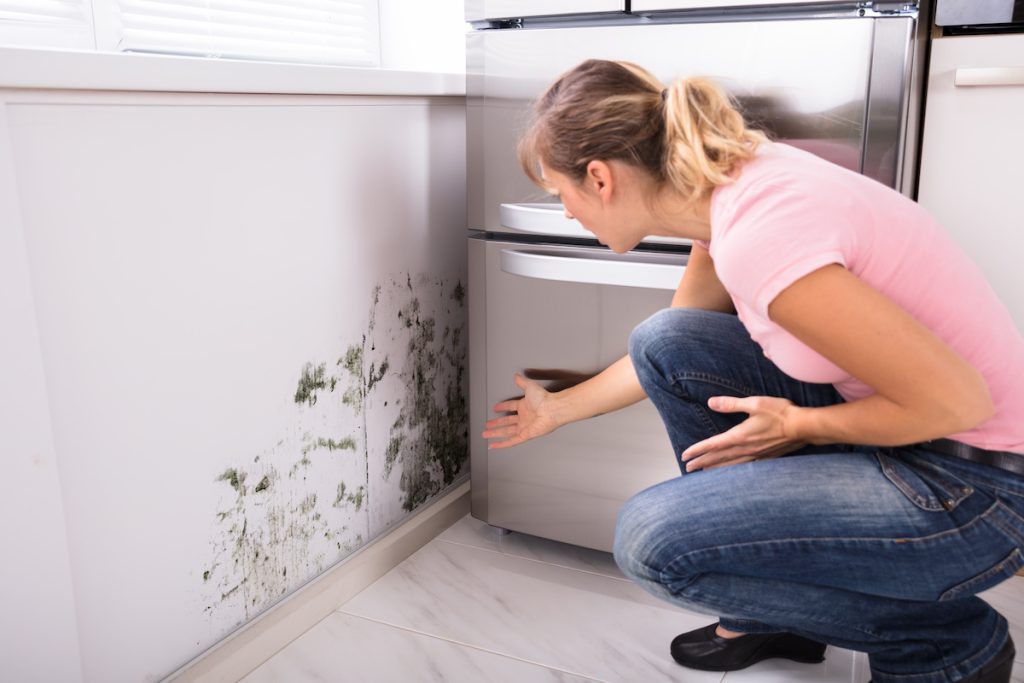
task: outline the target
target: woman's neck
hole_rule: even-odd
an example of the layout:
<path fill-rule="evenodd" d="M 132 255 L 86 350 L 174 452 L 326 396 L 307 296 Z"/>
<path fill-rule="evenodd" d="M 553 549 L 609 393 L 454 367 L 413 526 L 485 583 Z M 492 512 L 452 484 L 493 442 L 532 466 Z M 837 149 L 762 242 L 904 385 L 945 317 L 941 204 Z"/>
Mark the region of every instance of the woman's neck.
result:
<path fill-rule="evenodd" d="M 653 233 L 660 236 L 679 237 L 706 241 L 711 239 L 711 229 L 710 216 L 711 198 L 710 193 L 699 199 L 684 197 L 674 190 L 666 188 L 654 203 L 651 215 Z"/>

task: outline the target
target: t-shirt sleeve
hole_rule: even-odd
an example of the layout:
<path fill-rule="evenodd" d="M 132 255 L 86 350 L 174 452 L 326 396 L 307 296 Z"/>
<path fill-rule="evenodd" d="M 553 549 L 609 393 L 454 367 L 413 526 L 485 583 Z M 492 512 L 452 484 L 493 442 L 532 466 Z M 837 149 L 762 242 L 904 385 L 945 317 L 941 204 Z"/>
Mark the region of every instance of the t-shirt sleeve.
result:
<path fill-rule="evenodd" d="M 833 263 L 847 266 L 845 242 L 851 234 L 845 217 L 833 208 L 823 206 L 811 196 L 794 189 L 781 187 L 766 187 L 755 193 L 745 192 L 720 225 L 713 231 L 712 254 L 719 279 L 733 298 L 743 302 L 761 316 L 768 318 L 768 306 L 779 294 L 796 281 L 816 270 Z"/>

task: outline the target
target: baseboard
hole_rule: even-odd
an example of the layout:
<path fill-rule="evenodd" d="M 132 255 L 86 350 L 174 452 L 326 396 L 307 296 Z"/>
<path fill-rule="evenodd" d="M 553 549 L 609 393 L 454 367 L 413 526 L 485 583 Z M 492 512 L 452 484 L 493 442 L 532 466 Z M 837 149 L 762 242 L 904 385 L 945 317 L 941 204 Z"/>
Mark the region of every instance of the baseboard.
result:
<path fill-rule="evenodd" d="M 165 680 L 176 682 L 227 683 L 239 680 L 333 612 L 345 602 L 382 576 L 470 511 L 470 482 L 466 481 L 381 536 L 375 539 L 231 636 L 168 676 Z"/>

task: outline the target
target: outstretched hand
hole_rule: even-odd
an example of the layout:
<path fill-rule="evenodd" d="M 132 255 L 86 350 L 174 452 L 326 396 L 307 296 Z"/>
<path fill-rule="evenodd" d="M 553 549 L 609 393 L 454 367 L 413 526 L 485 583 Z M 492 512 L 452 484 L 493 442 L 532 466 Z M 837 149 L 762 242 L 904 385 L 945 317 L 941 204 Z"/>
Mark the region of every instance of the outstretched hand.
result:
<path fill-rule="evenodd" d="M 505 448 L 516 445 L 551 432 L 560 425 L 551 414 L 550 407 L 551 393 L 546 390 L 537 382 L 515 373 L 514 380 L 517 386 L 525 392 L 522 397 L 497 403 L 493 408 L 494 412 L 511 414 L 489 420 L 482 435 L 487 439 L 492 439 L 488 447 L 492 449 Z"/>
<path fill-rule="evenodd" d="M 724 432 L 694 444 L 680 455 L 686 463 L 686 472 L 777 457 L 801 448 L 805 443 L 791 439 L 785 434 L 784 425 L 787 412 L 795 408 L 794 404 L 787 399 L 758 396 L 742 398 L 723 396 L 709 398 L 708 404 L 711 409 L 723 413 L 746 413 L 750 416 L 738 425 Z"/>

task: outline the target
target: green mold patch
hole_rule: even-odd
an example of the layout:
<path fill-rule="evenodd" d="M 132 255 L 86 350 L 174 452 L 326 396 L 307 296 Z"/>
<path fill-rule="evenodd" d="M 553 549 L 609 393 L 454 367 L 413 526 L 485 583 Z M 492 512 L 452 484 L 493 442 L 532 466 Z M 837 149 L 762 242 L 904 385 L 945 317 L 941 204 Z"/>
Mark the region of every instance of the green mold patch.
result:
<path fill-rule="evenodd" d="M 298 404 L 305 403 L 310 406 L 314 406 L 318 399 L 318 392 L 327 388 L 328 383 L 326 377 L 326 365 L 322 363 L 316 366 L 308 362 L 302 370 L 294 397 L 294 402 Z"/>
<path fill-rule="evenodd" d="M 468 464 L 468 449 L 465 359 L 465 288 L 461 282 L 404 273 L 373 288 L 365 330 L 354 330 L 332 362 L 316 360 L 302 365 L 292 400 L 293 420 L 270 449 L 240 458 L 248 465 L 228 467 L 214 478 L 220 500 L 213 514 L 212 556 L 201 571 L 207 610 L 226 610 L 244 622 L 361 546 L 370 536 L 370 510 L 393 509 L 385 499 L 377 503 L 370 495 L 395 497 L 403 510 L 412 511 L 452 483 Z"/>

